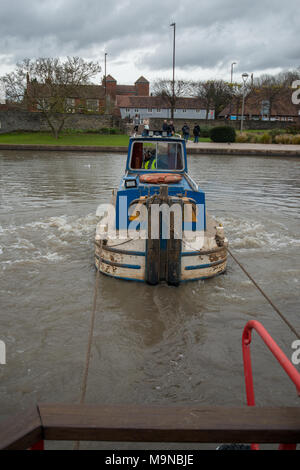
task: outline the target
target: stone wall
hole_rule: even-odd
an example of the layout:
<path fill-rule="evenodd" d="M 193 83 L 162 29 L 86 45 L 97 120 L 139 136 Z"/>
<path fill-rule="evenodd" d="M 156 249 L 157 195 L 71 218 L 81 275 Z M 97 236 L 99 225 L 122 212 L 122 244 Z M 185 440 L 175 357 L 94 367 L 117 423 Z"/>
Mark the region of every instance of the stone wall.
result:
<path fill-rule="evenodd" d="M 191 135 L 196 121 L 200 127 L 213 127 L 227 125 L 231 126 L 238 130 L 240 129 L 241 121 L 230 121 L 222 119 L 216 120 L 204 120 L 178 119 L 174 119 L 173 121 L 176 131 L 180 133 L 184 123 L 187 123 L 190 129 Z M 296 124 L 300 125 L 299 120 L 294 122 L 274 121 L 267 121 L 245 120 L 244 123 L 244 130 L 250 129 L 253 130 L 266 130 L 277 129 L 279 128 L 284 129 L 292 126 Z M 162 129 L 164 119 L 154 118 L 150 118 L 150 122 L 149 125 L 150 129 L 154 129 L 158 130 Z"/>
<path fill-rule="evenodd" d="M 16 131 L 31 131 L 35 132 L 40 131 L 50 131 L 49 126 L 42 113 L 17 110 L 0 110 L 0 133 L 6 133 Z M 123 124 L 121 120 L 111 115 L 87 114 L 77 114 L 67 114 L 64 129 L 81 130 L 94 130 L 96 131 L 102 128 L 111 128 L 113 127 L 123 129 Z"/>

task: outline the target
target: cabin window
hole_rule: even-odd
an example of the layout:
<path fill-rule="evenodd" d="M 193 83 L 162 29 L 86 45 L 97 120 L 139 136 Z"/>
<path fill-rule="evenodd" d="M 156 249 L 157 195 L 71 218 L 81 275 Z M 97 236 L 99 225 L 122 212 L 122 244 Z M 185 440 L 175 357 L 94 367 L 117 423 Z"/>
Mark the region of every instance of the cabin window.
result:
<path fill-rule="evenodd" d="M 130 168 L 133 169 L 142 169 L 151 171 L 162 170 L 174 171 L 183 169 L 183 155 L 181 142 L 155 142 L 133 142 L 132 148 Z"/>

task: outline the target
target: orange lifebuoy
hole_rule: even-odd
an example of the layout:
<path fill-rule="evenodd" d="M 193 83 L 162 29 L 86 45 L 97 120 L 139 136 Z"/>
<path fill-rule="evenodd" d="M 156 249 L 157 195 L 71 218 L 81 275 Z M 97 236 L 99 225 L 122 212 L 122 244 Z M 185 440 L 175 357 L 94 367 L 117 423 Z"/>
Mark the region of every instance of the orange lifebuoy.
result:
<path fill-rule="evenodd" d="M 182 176 L 177 174 L 165 173 L 155 173 L 151 174 L 144 174 L 140 176 L 140 182 L 144 183 L 161 184 L 168 184 L 177 183 L 182 180 Z"/>

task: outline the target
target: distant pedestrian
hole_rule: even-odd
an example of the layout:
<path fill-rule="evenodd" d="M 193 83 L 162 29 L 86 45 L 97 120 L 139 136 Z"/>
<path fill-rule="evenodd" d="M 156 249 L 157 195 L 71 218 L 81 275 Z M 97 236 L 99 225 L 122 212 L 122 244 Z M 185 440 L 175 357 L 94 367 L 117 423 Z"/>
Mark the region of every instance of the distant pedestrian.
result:
<path fill-rule="evenodd" d="M 198 143 L 199 142 L 199 138 L 201 130 L 199 125 L 196 123 L 195 123 L 193 131 L 194 139 L 194 143 Z"/>
<path fill-rule="evenodd" d="M 182 128 L 183 138 L 187 141 L 189 138 L 190 130 L 187 124 L 188 123 L 184 123 L 184 126 Z"/>

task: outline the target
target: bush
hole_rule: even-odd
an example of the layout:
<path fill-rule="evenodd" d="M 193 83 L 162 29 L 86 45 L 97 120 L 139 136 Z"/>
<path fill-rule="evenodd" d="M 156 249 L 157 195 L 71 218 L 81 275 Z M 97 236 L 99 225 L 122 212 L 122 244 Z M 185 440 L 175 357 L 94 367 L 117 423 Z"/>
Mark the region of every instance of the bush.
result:
<path fill-rule="evenodd" d="M 239 143 L 247 143 L 249 141 L 250 137 L 247 133 L 240 133 L 238 134 L 237 134 L 236 138 L 236 142 Z"/>
<path fill-rule="evenodd" d="M 212 128 L 213 127 L 204 126 L 200 126 L 200 137 L 206 138 L 210 137 L 210 132 Z"/>
<path fill-rule="evenodd" d="M 210 137 L 213 142 L 235 142 L 236 136 L 236 132 L 234 128 L 229 126 L 219 126 L 211 129 L 210 133 Z"/>
<path fill-rule="evenodd" d="M 263 133 L 259 138 L 259 143 L 267 144 L 271 144 L 272 142 L 272 136 L 268 133 Z"/>
<path fill-rule="evenodd" d="M 275 142 L 278 144 L 292 144 L 293 142 L 293 138 L 294 136 L 290 134 L 284 134 L 280 135 L 277 135 L 275 138 Z"/>
<path fill-rule="evenodd" d="M 300 130 L 300 128 L 299 124 L 295 124 L 297 123 L 293 124 L 287 128 L 286 129 L 286 134 L 291 134 L 295 135 L 299 134 Z"/>
<path fill-rule="evenodd" d="M 300 134 L 296 134 L 298 135 L 293 135 L 292 140 L 292 144 L 296 145 L 300 145 Z"/>

